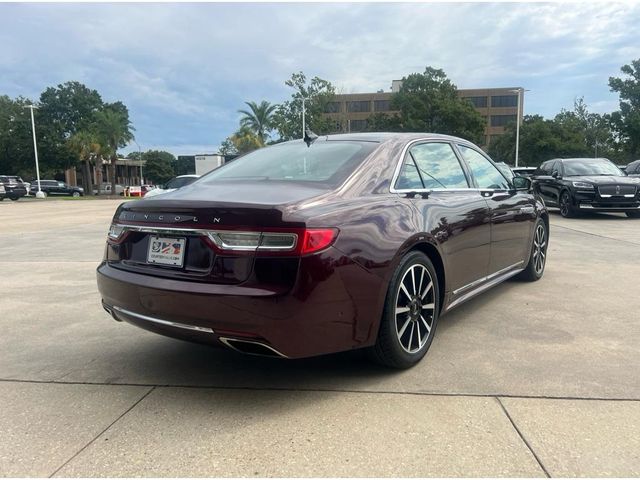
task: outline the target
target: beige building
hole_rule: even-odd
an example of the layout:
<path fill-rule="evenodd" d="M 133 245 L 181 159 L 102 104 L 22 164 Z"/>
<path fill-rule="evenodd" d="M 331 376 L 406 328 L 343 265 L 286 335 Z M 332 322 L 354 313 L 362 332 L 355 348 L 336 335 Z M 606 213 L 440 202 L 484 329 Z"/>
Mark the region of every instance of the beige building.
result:
<path fill-rule="evenodd" d="M 460 96 L 469 100 L 485 120 L 485 135 L 481 146 L 485 148 L 498 136 L 503 134 L 508 123 L 516 121 L 518 114 L 522 120 L 523 110 L 524 89 L 517 87 L 501 88 L 465 89 L 458 90 Z M 334 101 L 328 104 L 324 114 L 335 121 L 335 132 L 357 132 L 366 130 L 368 117 L 376 113 L 382 113 L 392 115 L 399 112 L 392 110 L 390 104 L 392 95 L 400 90 L 402 82 L 395 79 L 392 83 L 391 92 L 340 94 L 336 95 Z M 518 103 L 518 90 L 522 96 Z"/>

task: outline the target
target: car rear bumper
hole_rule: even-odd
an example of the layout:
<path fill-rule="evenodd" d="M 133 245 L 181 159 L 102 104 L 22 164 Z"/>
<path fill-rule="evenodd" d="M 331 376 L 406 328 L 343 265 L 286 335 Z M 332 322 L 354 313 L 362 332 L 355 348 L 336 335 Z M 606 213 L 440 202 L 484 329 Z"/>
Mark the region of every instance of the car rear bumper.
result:
<path fill-rule="evenodd" d="M 299 358 L 347 350 L 371 345 L 375 340 L 381 310 L 380 293 L 384 290 L 381 279 L 346 258 L 337 250 L 331 248 L 323 253 L 302 258 L 298 278 L 293 288 L 261 286 L 249 281 L 239 285 L 221 285 L 169 279 L 129 272 L 115 268 L 104 262 L 97 269 L 98 288 L 102 296 L 103 306 L 116 320 L 125 321 L 155 333 L 191 341 L 229 347 L 248 353 L 270 354 L 290 358 Z"/>

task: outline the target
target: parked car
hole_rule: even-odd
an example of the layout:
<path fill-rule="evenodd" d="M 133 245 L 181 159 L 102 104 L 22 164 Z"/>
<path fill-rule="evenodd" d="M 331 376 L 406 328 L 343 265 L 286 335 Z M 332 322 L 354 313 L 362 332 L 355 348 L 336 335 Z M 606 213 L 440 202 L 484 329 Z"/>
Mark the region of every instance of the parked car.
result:
<path fill-rule="evenodd" d="M 545 162 L 537 169 L 532 178 L 540 195 L 548 206 L 558 207 L 562 216 L 567 217 L 573 217 L 582 212 L 623 212 L 630 217 L 640 217 L 640 179 L 629 177 L 610 161 L 604 158 L 570 158 L 568 159 L 553 159 Z"/>
<path fill-rule="evenodd" d="M 640 177 L 640 160 L 635 160 L 627 165 L 625 169 L 626 176 L 627 175 L 631 177 Z"/>
<path fill-rule="evenodd" d="M 167 182 L 165 185 L 161 185 L 146 193 L 145 197 L 147 198 L 156 196 L 161 194 L 168 193 L 183 187 L 192 183 L 200 177 L 200 175 L 194 175 L 190 174 L 188 175 L 183 175 L 175 177 Z"/>
<path fill-rule="evenodd" d="M 536 167 L 513 167 L 511 169 L 515 175 L 521 176 L 528 177 L 530 178 L 534 173 L 536 171 Z"/>
<path fill-rule="evenodd" d="M 145 196 L 147 193 L 156 187 L 152 185 L 142 185 L 140 186 L 126 186 L 123 192 L 119 194 L 122 196 L 141 197 Z"/>
<path fill-rule="evenodd" d="M 47 196 L 68 196 L 79 197 L 84 195 L 84 189 L 81 187 L 71 186 L 62 181 L 50 180 L 40 180 L 40 190 Z M 36 181 L 31 184 L 31 193 L 35 195 L 38 190 L 38 181 Z"/>
<path fill-rule="evenodd" d="M 93 192 L 94 195 L 112 195 L 112 187 L 111 183 L 103 183 L 98 187 L 94 185 Z M 115 195 L 121 195 L 124 191 L 125 187 L 119 184 L 115 184 Z"/>
<path fill-rule="evenodd" d="M 21 178 L 17 176 L 5 175 L 0 175 L 0 184 L 2 184 L 4 188 L 4 193 L 0 197 L 0 201 L 6 198 L 16 201 L 27 194 L 27 190 Z"/>
<path fill-rule="evenodd" d="M 121 204 L 113 217 L 104 258 L 96 272 L 104 308 L 118 321 L 126 321 L 159 334 L 227 347 L 246 353 L 296 358 L 366 347 L 377 361 L 393 367 L 410 367 L 424 356 L 433 340 L 439 316 L 515 274 L 533 282 L 543 275 L 549 236 L 548 214 L 542 202 L 531 192 L 531 180 L 520 177 L 508 180 L 480 148 L 460 138 L 431 134 L 372 133 L 335 135 L 288 142 L 256 150 L 203 176 L 192 184 L 155 198 Z"/>

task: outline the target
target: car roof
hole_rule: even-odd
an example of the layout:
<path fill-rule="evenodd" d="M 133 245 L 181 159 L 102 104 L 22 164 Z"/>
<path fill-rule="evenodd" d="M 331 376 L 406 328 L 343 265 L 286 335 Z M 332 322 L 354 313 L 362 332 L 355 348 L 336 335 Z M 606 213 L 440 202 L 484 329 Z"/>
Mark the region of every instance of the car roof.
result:
<path fill-rule="evenodd" d="M 186 175 L 181 175 L 174 177 L 177 178 L 199 178 L 200 176 L 201 175 L 191 174 L 184 174 Z"/>
<path fill-rule="evenodd" d="M 461 138 L 448 135 L 432 133 L 416 132 L 364 132 L 360 133 L 352 133 L 325 135 L 318 137 L 328 141 L 363 141 L 381 143 L 391 140 L 402 140 L 406 141 L 422 139 L 438 139 L 450 141 L 459 141 L 471 143 Z"/>
<path fill-rule="evenodd" d="M 571 161 L 580 161 L 584 162 L 591 161 L 609 161 L 610 163 L 610 160 L 606 158 L 600 157 L 592 158 L 594 157 L 577 157 L 573 158 L 556 158 L 548 161 L 557 160 L 562 162 Z"/>

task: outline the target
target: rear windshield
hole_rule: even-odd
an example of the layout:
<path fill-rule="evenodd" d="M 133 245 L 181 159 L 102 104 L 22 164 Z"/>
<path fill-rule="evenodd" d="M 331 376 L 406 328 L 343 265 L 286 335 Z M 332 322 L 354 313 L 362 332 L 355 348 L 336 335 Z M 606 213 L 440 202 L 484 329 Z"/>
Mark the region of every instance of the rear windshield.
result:
<path fill-rule="evenodd" d="M 308 147 L 303 141 L 296 141 L 268 147 L 257 150 L 237 159 L 213 171 L 202 178 L 199 183 L 212 183 L 228 180 L 252 180 L 309 182 L 337 186 L 344 182 L 355 169 L 379 144 L 371 142 L 339 141 L 317 141 Z"/>
<path fill-rule="evenodd" d="M 169 181 L 166 185 L 166 189 L 177 189 L 190 184 L 194 182 L 194 181 L 198 179 L 198 177 L 178 177 Z"/>

